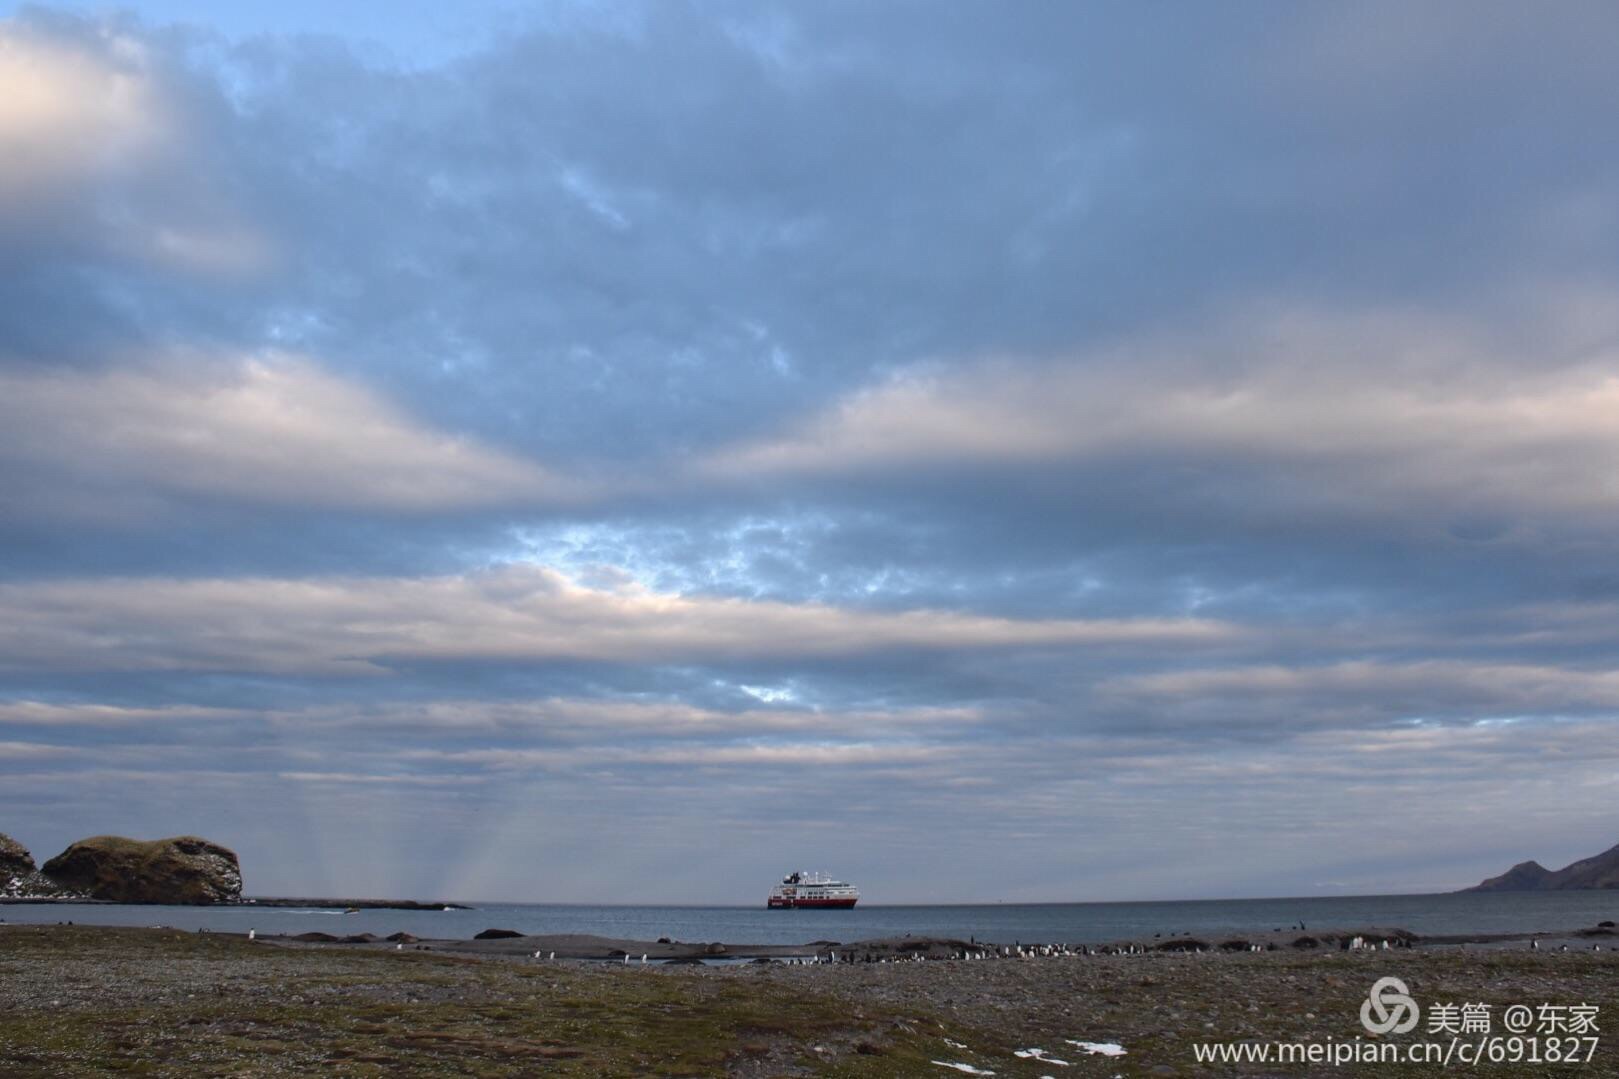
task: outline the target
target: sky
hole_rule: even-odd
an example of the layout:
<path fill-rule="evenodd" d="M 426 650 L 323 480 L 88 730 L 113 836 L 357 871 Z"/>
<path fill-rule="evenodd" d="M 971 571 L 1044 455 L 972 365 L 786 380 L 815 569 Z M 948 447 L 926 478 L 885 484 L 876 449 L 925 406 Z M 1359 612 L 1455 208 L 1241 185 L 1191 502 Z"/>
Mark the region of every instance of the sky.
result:
<path fill-rule="evenodd" d="M 857 882 L 868 902 L 1112 900 L 1411 892 L 1461 888 L 1529 857 L 1555 867 L 1619 841 L 1619 152 L 1613 6 L 948 3 L 204 4 L 177 0 L 132 7 L 0 5 L 0 826 L 44 859 L 86 834 L 202 834 L 240 853 L 248 892 L 525 901 L 754 904 L 789 869 L 823 870 Z"/>

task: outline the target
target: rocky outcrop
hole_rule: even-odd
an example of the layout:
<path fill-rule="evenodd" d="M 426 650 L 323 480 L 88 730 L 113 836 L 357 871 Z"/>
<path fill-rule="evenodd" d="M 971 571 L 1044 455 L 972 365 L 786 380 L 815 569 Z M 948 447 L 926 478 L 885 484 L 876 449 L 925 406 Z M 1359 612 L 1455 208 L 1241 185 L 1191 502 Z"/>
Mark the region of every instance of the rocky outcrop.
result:
<path fill-rule="evenodd" d="M 0 879 L 31 874 L 37 870 L 30 852 L 18 842 L 5 834 L 0 833 Z"/>
<path fill-rule="evenodd" d="M 1575 862 L 1557 871 L 1548 870 L 1533 860 L 1520 863 L 1499 876 L 1490 878 L 1464 892 L 1582 890 L 1619 889 L 1619 845 L 1598 855 Z"/>
<path fill-rule="evenodd" d="M 39 872 L 28 849 L 7 835 L 0 833 L 0 898 L 41 898 L 57 896 L 61 890 Z"/>
<path fill-rule="evenodd" d="M 65 889 L 83 893 L 94 899 L 131 903 L 206 904 L 239 900 L 242 884 L 238 857 L 231 850 L 192 835 L 144 842 L 116 836 L 100 836 L 76 842 L 43 866 L 40 872 Z"/>

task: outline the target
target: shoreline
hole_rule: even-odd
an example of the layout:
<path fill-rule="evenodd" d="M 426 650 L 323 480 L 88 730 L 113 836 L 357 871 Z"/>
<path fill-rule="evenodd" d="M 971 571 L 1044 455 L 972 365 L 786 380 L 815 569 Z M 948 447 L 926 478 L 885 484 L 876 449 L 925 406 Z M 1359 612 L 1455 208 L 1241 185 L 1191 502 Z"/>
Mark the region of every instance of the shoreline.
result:
<path fill-rule="evenodd" d="M 1421 936 L 1400 927 L 1370 927 L 1267 931 L 1202 937 L 1186 934 L 1126 938 L 1099 944 L 1023 941 L 993 941 L 911 934 L 849 941 L 822 939 L 796 944 L 741 943 L 714 941 L 642 940 L 587 934 L 524 934 L 492 928 L 473 938 L 420 937 L 403 932 L 383 936 L 367 933 L 344 935 L 315 931 L 293 934 L 256 934 L 256 941 L 278 946 L 348 950 L 411 950 L 475 958 L 667 963 L 796 960 L 856 963 L 908 961 L 1041 959 L 1168 954 L 1210 955 L 1221 954 L 1292 955 L 1315 953 L 1464 950 L 1509 950 L 1513 944 L 1527 951 L 1619 951 L 1619 937 L 1611 927 Z M 212 933 L 246 939 L 245 933 Z"/>
<path fill-rule="evenodd" d="M 1364 925 L 1307 929 L 1300 927 L 1140 934 L 1099 941 L 1058 937 L 1041 941 L 953 935 L 921 931 L 845 940 L 834 926 L 822 925 L 815 930 L 828 935 L 814 940 L 761 942 L 650 940 L 577 931 L 530 933 L 490 926 L 473 938 L 397 930 L 384 934 L 374 918 L 367 932 L 258 930 L 256 940 L 284 944 L 353 946 L 407 943 L 422 950 L 492 957 L 557 953 L 558 958 L 609 960 L 646 955 L 649 961 L 808 958 L 834 950 L 870 955 L 877 960 L 902 954 L 938 959 L 1038 947 L 1058 955 L 1141 954 L 1159 952 L 1275 952 L 1349 949 L 1353 940 L 1361 950 L 1531 947 L 1608 950 L 1619 947 L 1619 929 L 1611 919 L 1587 926 L 1456 933 L 1420 933 L 1395 925 Z M 72 907 L 239 911 L 288 909 L 346 913 L 395 910 L 408 912 L 475 911 L 480 908 L 464 904 L 399 900 L 299 897 L 253 897 L 241 903 L 154 904 L 60 897 L 0 897 L 0 907 Z M 207 927 L 178 927 L 145 921 L 124 924 L 225 937 L 247 938 L 241 930 Z M 48 925 L 53 923 L 22 921 L 15 925 Z M 88 922 L 113 928 L 120 923 Z"/>

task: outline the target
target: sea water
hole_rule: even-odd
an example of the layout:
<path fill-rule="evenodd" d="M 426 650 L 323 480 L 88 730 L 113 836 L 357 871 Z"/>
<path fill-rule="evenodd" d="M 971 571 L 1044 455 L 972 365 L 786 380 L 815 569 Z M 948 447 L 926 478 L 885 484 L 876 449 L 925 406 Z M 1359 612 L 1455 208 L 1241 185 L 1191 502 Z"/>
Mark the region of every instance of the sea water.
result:
<path fill-rule="evenodd" d="M 1006 943 L 1021 942 L 1103 943 L 1112 940 L 1187 933 L 1204 938 L 1298 927 L 1315 928 L 1400 927 L 1425 936 L 1572 930 L 1619 918 L 1619 892 L 1583 891 L 1097 903 L 888 906 L 863 903 L 853 910 L 767 910 L 762 907 L 567 905 L 523 903 L 478 903 L 468 910 L 419 911 L 367 909 L 355 913 L 313 908 L 145 906 L 85 904 L 0 904 L 0 920 L 11 923 L 139 925 L 244 933 L 293 934 L 314 930 L 339 935 L 405 931 L 424 938 L 468 938 L 489 927 L 531 934 L 584 934 L 649 941 L 663 937 L 686 942 L 722 941 L 731 944 L 800 944 L 820 940 L 846 942 L 910 934 Z"/>

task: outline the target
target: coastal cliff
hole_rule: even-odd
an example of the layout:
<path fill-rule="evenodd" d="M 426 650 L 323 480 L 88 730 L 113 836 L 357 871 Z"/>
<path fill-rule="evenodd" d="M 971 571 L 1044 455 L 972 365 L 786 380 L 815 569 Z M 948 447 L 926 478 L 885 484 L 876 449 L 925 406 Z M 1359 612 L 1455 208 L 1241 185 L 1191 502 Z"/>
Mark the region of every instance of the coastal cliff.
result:
<path fill-rule="evenodd" d="M 150 841 L 140 841 L 117 836 L 99 836 L 77 841 L 42 867 L 42 874 L 62 887 L 96 899 L 130 903 L 201 904 L 237 901 L 243 884 L 237 855 L 227 848 L 193 835 Z"/>
<path fill-rule="evenodd" d="M 19 843 L 7 835 L 0 834 L 0 876 L 20 876 L 33 873 L 36 869 L 31 853 Z"/>
<path fill-rule="evenodd" d="M 1532 860 L 1520 863 L 1501 875 L 1487 879 L 1461 892 L 1503 892 L 1619 889 L 1619 844 L 1603 853 L 1577 861 L 1560 870 L 1552 871 Z"/>
<path fill-rule="evenodd" d="M 57 885 L 39 872 L 28 849 L 8 835 L 0 833 L 0 898 L 35 897 L 56 897 L 63 891 Z"/>

